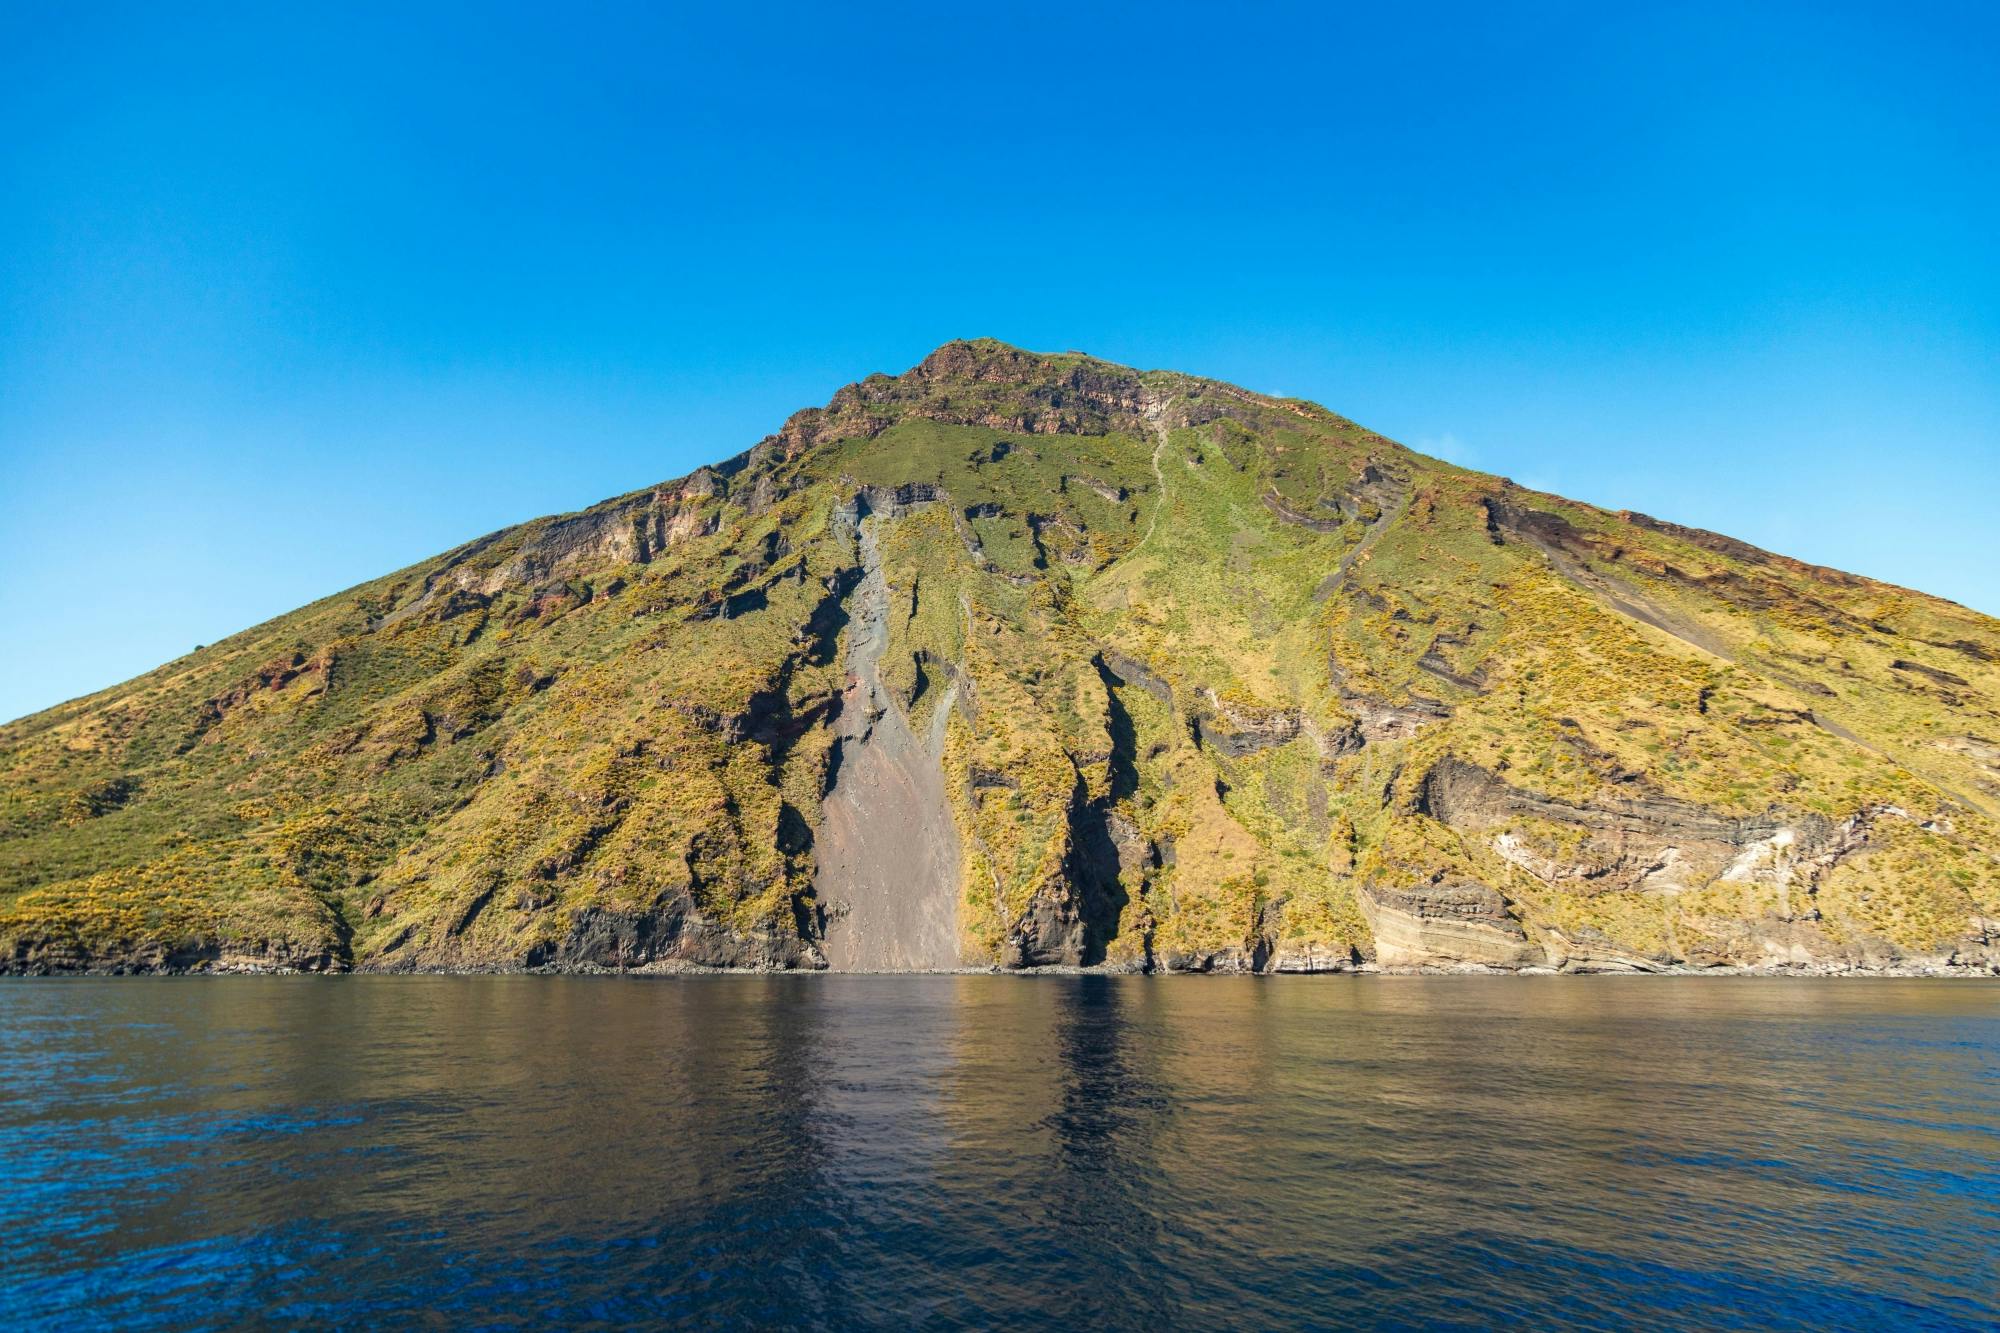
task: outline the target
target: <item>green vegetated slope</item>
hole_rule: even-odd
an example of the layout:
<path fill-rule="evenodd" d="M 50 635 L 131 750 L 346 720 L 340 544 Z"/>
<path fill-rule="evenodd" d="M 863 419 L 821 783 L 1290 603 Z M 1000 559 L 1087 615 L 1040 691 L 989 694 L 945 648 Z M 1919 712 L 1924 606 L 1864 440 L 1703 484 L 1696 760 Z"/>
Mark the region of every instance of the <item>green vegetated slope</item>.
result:
<path fill-rule="evenodd" d="M 1356 966 L 1991 968 L 2000 952 L 2000 623 L 1948 603 L 1635 514 L 1611 514 L 1422 457 L 1324 409 L 1195 378 L 979 342 L 948 344 L 904 376 L 864 379 L 731 462 L 570 515 L 511 528 L 207 647 L 121 686 L 0 728 L 0 968 L 822 967 L 831 935 L 862 926 L 861 895 L 822 872 L 824 802 L 851 767 L 833 721 L 856 700 L 856 586 L 877 573 L 889 590 L 880 681 L 910 725 L 900 762 L 938 765 L 956 839 L 959 956 L 967 964 L 1311 970 Z M 895 829 L 895 792 L 850 789 L 855 827 Z"/>

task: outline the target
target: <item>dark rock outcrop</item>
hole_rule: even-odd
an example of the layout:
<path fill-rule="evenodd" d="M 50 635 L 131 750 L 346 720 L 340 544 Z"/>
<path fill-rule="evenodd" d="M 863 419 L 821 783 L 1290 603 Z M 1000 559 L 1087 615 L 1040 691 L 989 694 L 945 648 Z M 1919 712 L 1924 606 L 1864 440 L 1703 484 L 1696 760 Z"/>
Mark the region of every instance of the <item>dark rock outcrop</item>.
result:
<path fill-rule="evenodd" d="M 584 908 L 573 915 L 569 929 L 557 942 L 533 947 L 522 960 L 524 967 L 563 970 L 657 970 L 663 966 L 765 970 L 811 968 L 822 964 L 798 938 L 771 931 L 743 934 L 703 917 L 686 890 L 674 890 L 644 909 Z"/>

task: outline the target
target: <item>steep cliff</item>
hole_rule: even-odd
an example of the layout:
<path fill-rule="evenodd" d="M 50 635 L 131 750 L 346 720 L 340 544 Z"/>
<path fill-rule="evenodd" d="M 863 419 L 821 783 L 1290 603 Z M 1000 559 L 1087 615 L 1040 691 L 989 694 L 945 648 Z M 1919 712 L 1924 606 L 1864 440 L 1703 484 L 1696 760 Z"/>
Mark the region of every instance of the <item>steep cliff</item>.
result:
<path fill-rule="evenodd" d="M 979 343 L 949 343 L 905 375 L 863 379 L 728 463 L 570 515 L 511 528 L 235 636 L 121 686 L 0 728 L 0 968 L 22 971 L 253 966 L 316 969 L 1040 966 L 1315 972 L 1363 967 L 1980 969 L 2000 966 L 2000 623 L 1945 602 L 1643 516 L 1603 512 L 1419 456 L 1321 408 L 1192 377 Z"/>

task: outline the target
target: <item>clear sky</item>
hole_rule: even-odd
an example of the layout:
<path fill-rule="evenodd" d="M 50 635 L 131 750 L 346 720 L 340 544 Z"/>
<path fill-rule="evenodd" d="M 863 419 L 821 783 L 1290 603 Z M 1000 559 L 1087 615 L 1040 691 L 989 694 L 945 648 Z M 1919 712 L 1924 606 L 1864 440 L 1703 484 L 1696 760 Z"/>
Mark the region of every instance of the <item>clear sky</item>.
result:
<path fill-rule="evenodd" d="M 0 0 L 0 553 L 10 585 L 0 638 L 0 718 L 102 687 L 252 623 L 514 521 L 580 506 L 734 453 L 850 379 L 905 368 L 945 339 L 973 335 L 1197 372 L 1313 399 L 1423 450 L 1605 506 L 1638 508 L 2000 613 L 2000 6 L 1919 4 L 1258 7 L 932 5 L 890 9 L 558 4 L 93 7 Z"/>

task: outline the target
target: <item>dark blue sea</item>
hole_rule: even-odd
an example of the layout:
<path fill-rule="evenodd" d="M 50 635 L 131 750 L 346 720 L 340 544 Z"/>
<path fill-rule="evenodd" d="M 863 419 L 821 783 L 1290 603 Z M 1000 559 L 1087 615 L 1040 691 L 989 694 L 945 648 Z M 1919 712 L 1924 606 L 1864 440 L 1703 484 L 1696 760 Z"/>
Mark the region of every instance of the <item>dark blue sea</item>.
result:
<path fill-rule="evenodd" d="M 1970 1327 L 2000 1322 L 2000 982 L 1609 978 L 804 977 L 679 978 L 386 977 L 26 980 L 0 984 L 0 1325 L 8 1328 L 321 1326 L 1088 1327 Z"/>

